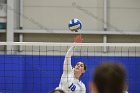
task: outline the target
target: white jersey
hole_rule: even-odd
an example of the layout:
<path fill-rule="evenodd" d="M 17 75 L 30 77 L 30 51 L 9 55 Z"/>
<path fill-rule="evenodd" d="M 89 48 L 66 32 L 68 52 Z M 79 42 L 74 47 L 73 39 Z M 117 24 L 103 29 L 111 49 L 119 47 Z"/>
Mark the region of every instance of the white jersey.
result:
<path fill-rule="evenodd" d="M 73 48 L 75 47 L 71 47 L 68 51 L 65 57 L 63 69 L 63 73 L 61 77 L 60 84 L 59 82 L 59 87 L 56 89 L 61 89 L 67 93 L 86 93 L 86 88 L 84 84 L 82 84 L 84 83 L 75 78 L 74 71 L 74 69 L 72 69 L 71 62 L 71 57 L 73 53 Z"/>

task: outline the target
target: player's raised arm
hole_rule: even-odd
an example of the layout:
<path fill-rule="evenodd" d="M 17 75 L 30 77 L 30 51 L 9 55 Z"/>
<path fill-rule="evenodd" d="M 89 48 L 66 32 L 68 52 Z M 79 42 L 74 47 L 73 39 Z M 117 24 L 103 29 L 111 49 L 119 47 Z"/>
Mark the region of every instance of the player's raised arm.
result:
<path fill-rule="evenodd" d="M 66 75 L 67 74 L 72 71 L 71 58 L 73 54 L 73 52 L 74 46 L 71 46 L 67 52 L 65 58 L 63 67 L 63 71 Z"/>
<path fill-rule="evenodd" d="M 73 54 L 74 48 L 74 46 L 71 46 L 67 52 L 64 60 L 63 71 L 64 74 L 67 74 L 72 71 L 71 58 Z M 79 35 L 75 37 L 74 40 L 75 43 L 81 43 L 83 39 L 82 39 L 81 35 Z"/>

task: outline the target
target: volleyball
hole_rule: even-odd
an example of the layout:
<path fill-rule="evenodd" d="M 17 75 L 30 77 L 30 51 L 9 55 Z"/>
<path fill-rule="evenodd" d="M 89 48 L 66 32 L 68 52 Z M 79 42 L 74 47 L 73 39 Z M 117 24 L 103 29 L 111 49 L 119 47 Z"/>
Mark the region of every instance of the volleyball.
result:
<path fill-rule="evenodd" d="M 69 25 L 68 24 L 70 31 L 77 32 L 82 28 L 82 24 L 80 20 L 75 18 L 75 19 L 70 20 Z"/>

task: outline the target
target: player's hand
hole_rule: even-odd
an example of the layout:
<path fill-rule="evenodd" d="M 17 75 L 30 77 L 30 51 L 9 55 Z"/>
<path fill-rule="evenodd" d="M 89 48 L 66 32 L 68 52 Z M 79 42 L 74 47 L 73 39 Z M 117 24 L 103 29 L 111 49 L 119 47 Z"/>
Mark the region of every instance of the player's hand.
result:
<path fill-rule="evenodd" d="M 82 35 L 78 35 L 74 38 L 74 42 L 77 43 L 82 43 L 84 39 L 83 40 Z"/>

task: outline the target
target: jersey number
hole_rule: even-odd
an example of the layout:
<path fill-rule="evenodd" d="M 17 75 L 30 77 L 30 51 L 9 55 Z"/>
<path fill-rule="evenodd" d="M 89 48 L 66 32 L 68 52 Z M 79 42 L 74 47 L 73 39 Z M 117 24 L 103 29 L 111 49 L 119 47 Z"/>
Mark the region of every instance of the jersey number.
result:
<path fill-rule="evenodd" d="M 75 91 L 76 87 L 73 83 L 69 86 L 69 89 L 71 89 L 71 91 Z"/>

